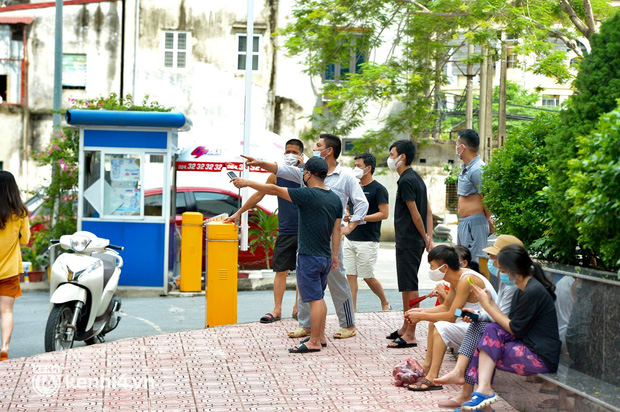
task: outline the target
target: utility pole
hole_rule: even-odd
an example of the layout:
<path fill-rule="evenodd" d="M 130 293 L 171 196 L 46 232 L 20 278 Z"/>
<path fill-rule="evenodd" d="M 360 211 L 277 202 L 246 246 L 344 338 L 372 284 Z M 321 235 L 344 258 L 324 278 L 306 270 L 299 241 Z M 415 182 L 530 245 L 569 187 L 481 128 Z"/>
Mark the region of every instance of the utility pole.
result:
<path fill-rule="evenodd" d="M 481 51 L 483 56 L 483 60 L 480 71 L 480 84 L 479 107 L 479 113 L 478 132 L 480 139 L 479 153 L 483 161 L 484 157 L 486 142 L 486 122 L 487 118 L 486 114 L 487 106 L 486 102 L 487 98 L 487 85 L 488 67 L 487 63 L 488 57 L 487 46 L 483 45 Z"/>
<path fill-rule="evenodd" d="M 482 158 L 485 162 L 490 159 L 491 143 L 493 136 L 493 91 L 494 69 L 494 63 L 493 58 L 494 50 L 490 44 L 487 50 L 487 58 L 486 62 L 487 66 L 486 89 L 486 94 L 485 125 L 485 151 Z"/>
<path fill-rule="evenodd" d="M 507 50 L 506 33 L 502 31 L 501 38 L 501 52 L 500 75 L 499 105 L 498 114 L 498 124 L 497 147 L 500 148 L 504 146 L 506 137 L 506 90 L 507 68 Z"/>
<path fill-rule="evenodd" d="M 54 81 L 53 104 L 53 128 L 55 132 L 61 128 L 61 115 L 59 112 L 62 102 L 62 68 L 63 38 L 63 0 L 56 0 L 55 5 L 55 44 L 54 67 Z"/>
<path fill-rule="evenodd" d="M 473 129 L 473 76 L 474 78 L 473 69 L 473 65 L 470 60 L 472 55 L 474 52 L 474 45 L 470 42 L 468 45 L 468 52 L 467 56 L 468 60 L 467 67 L 467 72 L 466 76 L 467 80 L 466 87 L 466 129 Z"/>

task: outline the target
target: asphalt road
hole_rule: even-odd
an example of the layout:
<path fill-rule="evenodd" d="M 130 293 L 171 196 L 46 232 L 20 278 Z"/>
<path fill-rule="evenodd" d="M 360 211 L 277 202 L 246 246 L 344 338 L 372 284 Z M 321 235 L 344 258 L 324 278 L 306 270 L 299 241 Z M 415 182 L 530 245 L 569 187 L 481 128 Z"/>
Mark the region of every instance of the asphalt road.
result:
<path fill-rule="evenodd" d="M 205 300 L 204 296 L 178 297 L 173 296 L 159 297 L 123 298 L 122 303 L 122 319 L 117 329 L 106 336 L 106 341 L 205 328 Z M 45 292 L 28 292 L 16 300 L 14 311 L 15 326 L 10 347 L 10 357 L 30 356 L 44 352 L 44 332 L 49 310 L 49 294 Z M 256 322 L 264 314 L 273 308 L 273 291 L 238 292 L 238 323 Z M 381 307 L 378 299 L 370 290 L 360 289 L 358 293 L 358 312 L 380 311 Z M 286 291 L 284 299 L 283 312 L 285 317 L 290 317 L 294 301 L 294 291 Z M 401 294 L 395 289 L 386 289 L 386 295 L 395 309 L 401 309 Z M 335 313 L 329 292 L 325 298 L 328 305 L 328 313 Z M 434 298 L 432 302 L 424 301 L 422 306 L 433 306 Z M 84 346 L 84 342 L 76 342 L 74 347 Z M 421 289 L 420 294 L 428 292 Z"/>

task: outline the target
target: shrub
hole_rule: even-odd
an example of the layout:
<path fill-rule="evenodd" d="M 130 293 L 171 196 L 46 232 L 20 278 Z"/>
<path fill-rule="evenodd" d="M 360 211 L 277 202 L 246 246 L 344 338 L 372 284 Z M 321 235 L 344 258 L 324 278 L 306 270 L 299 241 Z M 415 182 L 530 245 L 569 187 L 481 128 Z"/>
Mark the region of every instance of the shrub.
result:
<path fill-rule="evenodd" d="M 485 204 L 495 218 L 497 232 L 501 234 L 511 234 L 522 240 L 527 247 L 544 236 L 546 227 L 545 222 L 549 213 L 545 190 L 548 183 L 547 152 L 545 138 L 555 126 L 559 117 L 554 114 L 543 114 L 507 138 L 505 146 L 495 151 L 491 161 L 485 166 L 482 183 L 482 192 Z"/>
<path fill-rule="evenodd" d="M 588 135 L 578 138 L 578 157 L 570 161 L 569 168 L 569 174 L 570 182 L 574 185 L 567 191 L 569 197 L 574 203 L 570 210 L 577 217 L 577 228 L 579 232 L 579 242 L 584 247 L 592 249 L 592 256 L 600 259 L 605 269 L 612 269 L 620 267 L 620 109 L 620 100 L 618 100 L 619 105 L 614 111 L 602 116 L 595 130 Z M 596 267 L 598 259 L 593 263 Z"/>

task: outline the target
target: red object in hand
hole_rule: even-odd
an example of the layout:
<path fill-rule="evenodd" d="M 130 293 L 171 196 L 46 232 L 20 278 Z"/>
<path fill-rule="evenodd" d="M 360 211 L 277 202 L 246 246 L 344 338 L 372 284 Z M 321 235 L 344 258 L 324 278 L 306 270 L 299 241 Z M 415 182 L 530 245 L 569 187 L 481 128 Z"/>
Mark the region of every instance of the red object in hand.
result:
<path fill-rule="evenodd" d="M 424 296 L 409 300 L 409 306 L 410 308 L 426 299 L 428 296 L 429 295 L 424 295 Z"/>

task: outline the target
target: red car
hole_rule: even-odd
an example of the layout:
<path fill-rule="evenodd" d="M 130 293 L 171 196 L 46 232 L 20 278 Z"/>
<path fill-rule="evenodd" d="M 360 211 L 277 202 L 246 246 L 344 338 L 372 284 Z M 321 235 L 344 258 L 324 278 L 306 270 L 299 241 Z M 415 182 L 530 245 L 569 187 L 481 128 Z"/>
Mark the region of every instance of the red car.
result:
<path fill-rule="evenodd" d="M 241 206 L 240 199 L 237 193 L 218 188 L 196 187 L 178 187 L 176 201 L 176 223 L 180 227 L 182 220 L 182 213 L 187 212 L 198 212 L 202 213 L 205 219 L 224 213 L 231 215 L 237 211 Z M 252 255 L 249 250 L 245 251 L 239 251 L 238 258 L 238 263 L 241 269 L 263 269 L 267 267 L 265 259 L 265 252 L 262 247 L 258 247 Z M 162 199 L 162 191 L 159 187 L 158 189 L 145 190 L 145 212 L 150 208 L 159 208 L 161 211 Z M 264 210 L 269 216 L 273 213 L 260 206 L 256 206 Z M 254 223 L 250 223 L 250 229 L 256 227 Z M 206 230 L 204 233 L 203 242 L 206 241 Z M 250 211 L 250 217 L 254 215 L 254 211 Z M 271 265 L 271 255 L 270 258 L 270 267 Z"/>

